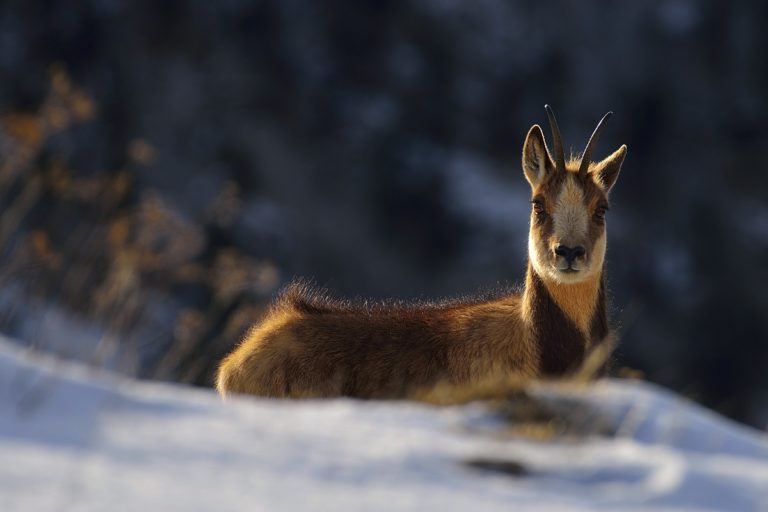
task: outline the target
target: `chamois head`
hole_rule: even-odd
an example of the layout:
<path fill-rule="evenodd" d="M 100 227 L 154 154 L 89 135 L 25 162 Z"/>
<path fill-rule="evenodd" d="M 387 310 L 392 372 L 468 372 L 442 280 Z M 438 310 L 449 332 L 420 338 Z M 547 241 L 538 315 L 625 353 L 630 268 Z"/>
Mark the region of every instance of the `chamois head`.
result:
<path fill-rule="evenodd" d="M 525 176 L 532 189 L 532 208 L 529 241 L 529 257 L 535 271 L 543 278 L 561 284 L 579 283 L 598 277 L 602 269 L 606 248 L 606 223 L 605 216 L 608 209 L 608 194 L 616 180 L 627 151 L 625 144 L 602 161 L 595 163 L 591 161 L 591 153 L 611 112 L 604 116 L 590 138 L 581 158 L 565 160 L 559 129 L 551 108 L 547 104 L 546 108 L 553 137 L 554 161 L 546 144 L 542 130 L 538 125 L 531 126 L 523 147 L 522 164 Z"/>

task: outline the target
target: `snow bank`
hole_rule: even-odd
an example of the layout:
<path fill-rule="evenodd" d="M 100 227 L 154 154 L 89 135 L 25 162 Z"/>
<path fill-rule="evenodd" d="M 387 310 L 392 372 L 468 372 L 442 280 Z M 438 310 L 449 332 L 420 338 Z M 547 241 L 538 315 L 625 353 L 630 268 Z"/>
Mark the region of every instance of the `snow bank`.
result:
<path fill-rule="evenodd" d="M 141 383 L 30 355 L 0 339 L 0 511 L 207 510 L 419 510 L 522 510 L 671 509 L 757 510 L 768 509 L 768 443 L 764 435 L 732 423 L 693 404 L 647 384 L 611 380 L 583 390 L 541 386 L 531 393 L 545 404 L 581 418 L 597 435 L 571 436 L 544 443 L 511 434 L 500 416 L 485 406 L 437 407 L 403 402 L 365 402 L 349 400 L 291 402 L 237 398 L 223 404 L 213 393 L 174 385 Z M 467 461 L 486 461 L 472 467 Z"/>

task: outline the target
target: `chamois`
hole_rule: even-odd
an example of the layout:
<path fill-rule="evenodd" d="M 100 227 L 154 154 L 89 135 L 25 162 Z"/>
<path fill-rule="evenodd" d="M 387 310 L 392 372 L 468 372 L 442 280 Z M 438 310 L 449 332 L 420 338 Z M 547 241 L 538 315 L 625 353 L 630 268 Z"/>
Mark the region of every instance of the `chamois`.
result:
<path fill-rule="evenodd" d="M 606 248 L 606 216 L 609 192 L 617 178 L 628 149 L 624 145 L 599 163 L 591 162 L 591 153 L 611 112 L 598 123 L 580 159 L 565 159 L 559 128 L 551 108 L 545 105 L 553 138 L 554 161 L 539 125 L 531 126 L 523 145 L 522 168 L 532 190 L 527 272 L 523 291 L 490 298 L 439 304 L 358 304 L 335 300 L 299 281 L 285 288 L 262 321 L 254 326 L 237 348 L 220 363 L 216 385 L 220 394 L 243 393 L 263 396 L 302 398 L 318 397 L 401 398 L 443 383 L 459 386 L 476 384 L 514 376 L 524 379 L 564 376 L 578 368 L 592 349 L 605 343 L 610 336 L 603 271 Z"/>

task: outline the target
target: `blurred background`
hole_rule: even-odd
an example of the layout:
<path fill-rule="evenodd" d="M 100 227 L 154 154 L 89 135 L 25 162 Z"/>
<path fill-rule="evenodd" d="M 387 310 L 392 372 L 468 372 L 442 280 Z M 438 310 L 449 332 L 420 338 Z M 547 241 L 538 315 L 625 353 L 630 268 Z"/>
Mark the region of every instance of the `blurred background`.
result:
<path fill-rule="evenodd" d="M 536 2 L 503 0 L 376 2 L 289 0 L 158 1 L 96 0 L 71 2 L 6 0 L 0 4 L 0 331 L 34 347 L 142 377 L 210 385 L 215 365 L 260 314 L 274 291 L 294 276 L 307 276 L 339 295 L 428 299 L 463 294 L 523 280 L 530 195 L 519 164 L 523 138 L 532 123 L 546 124 L 543 104 L 553 104 L 567 145 L 579 152 L 604 111 L 616 112 L 595 153 L 599 159 L 626 142 L 630 152 L 613 195 L 609 223 L 608 275 L 620 337 L 616 361 L 744 423 L 766 428 L 768 417 L 768 182 L 762 152 L 767 145 L 768 3 L 757 1 Z"/>

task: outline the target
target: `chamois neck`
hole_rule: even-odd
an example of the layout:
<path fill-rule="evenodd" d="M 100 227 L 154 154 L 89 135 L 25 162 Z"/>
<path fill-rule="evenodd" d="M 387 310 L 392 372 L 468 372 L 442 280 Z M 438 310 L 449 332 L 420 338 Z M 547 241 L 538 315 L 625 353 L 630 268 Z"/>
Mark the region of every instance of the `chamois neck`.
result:
<path fill-rule="evenodd" d="M 582 283 L 568 285 L 556 283 L 549 283 L 538 274 L 529 263 L 523 300 L 523 308 L 525 316 L 530 323 L 540 348 L 542 373 L 552 375 L 560 375 L 576 368 L 583 360 L 585 353 L 597 343 L 601 342 L 608 335 L 608 326 L 602 272 L 593 279 Z"/>
<path fill-rule="evenodd" d="M 587 339 L 591 338 L 591 328 L 597 309 L 601 306 L 600 301 L 601 290 L 603 286 L 602 271 L 582 282 L 567 284 L 557 282 L 543 278 L 537 274 L 548 294 L 569 320 L 574 323 L 579 330 Z M 536 273 L 531 265 L 528 271 Z"/>

